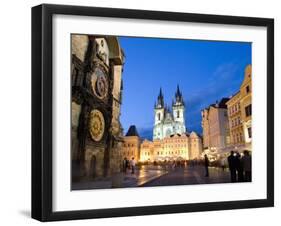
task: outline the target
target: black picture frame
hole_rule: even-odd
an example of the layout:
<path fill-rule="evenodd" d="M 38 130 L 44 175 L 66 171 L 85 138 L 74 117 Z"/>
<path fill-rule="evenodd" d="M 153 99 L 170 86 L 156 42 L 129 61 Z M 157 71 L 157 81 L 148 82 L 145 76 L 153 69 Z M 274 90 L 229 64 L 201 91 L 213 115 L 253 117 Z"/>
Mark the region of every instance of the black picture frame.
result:
<path fill-rule="evenodd" d="M 32 8 L 32 218 L 43 221 L 71 220 L 75 219 L 98 218 L 130 216 L 140 215 L 161 214 L 202 211 L 240 209 L 246 208 L 269 207 L 274 206 L 274 19 L 260 18 L 198 14 L 152 11 L 110 8 L 56 5 L 43 4 Z M 52 99 L 53 95 L 52 90 L 52 19 L 54 14 L 91 16 L 117 18 L 157 20 L 220 24 L 237 25 L 258 26 L 267 28 L 267 198 L 254 200 L 217 202 L 186 204 L 178 204 L 122 208 L 99 209 L 91 210 L 79 210 L 56 212 L 52 210 L 52 115 Z"/>

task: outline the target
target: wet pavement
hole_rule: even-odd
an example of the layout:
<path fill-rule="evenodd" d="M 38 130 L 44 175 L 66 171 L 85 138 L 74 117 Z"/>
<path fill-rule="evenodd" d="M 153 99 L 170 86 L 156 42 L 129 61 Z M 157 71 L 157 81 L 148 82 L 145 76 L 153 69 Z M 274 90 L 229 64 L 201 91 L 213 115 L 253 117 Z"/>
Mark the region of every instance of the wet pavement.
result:
<path fill-rule="evenodd" d="M 117 174 L 110 178 L 105 179 L 101 179 L 89 181 L 89 179 L 84 179 L 78 182 L 72 184 L 72 190 L 99 189 L 114 188 L 137 187 L 162 186 L 177 185 L 202 184 L 221 183 L 226 183 L 230 182 L 230 176 L 228 170 L 222 170 L 221 168 L 209 167 L 209 177 L 205 177 L 205 168 L 202 166 L 193 166 L 178 167 L 174 168 L 170 166 L 161 166 L 145 165 L 139 168 L 138 167 L 133 175 L 129 169 L 126 173 L 121 173 Z"/>
<path fill-rule="evenodd" d="M 209 167 L 209 177 L 205 177 L 205 167 L 201 166 L 193 166 L 195 167 L 187 166 L 189 167 L 176 168 L 171 170 L 165 175 L 155 180 L 153 180 L 142 185 L 140 185 L 146 187 L 153 186 L 157 186 L 182 185 L 201 184 L 224 183 L 230 183 L 230 175 L 228 170 L 222 170 L 221 168 Z"/>

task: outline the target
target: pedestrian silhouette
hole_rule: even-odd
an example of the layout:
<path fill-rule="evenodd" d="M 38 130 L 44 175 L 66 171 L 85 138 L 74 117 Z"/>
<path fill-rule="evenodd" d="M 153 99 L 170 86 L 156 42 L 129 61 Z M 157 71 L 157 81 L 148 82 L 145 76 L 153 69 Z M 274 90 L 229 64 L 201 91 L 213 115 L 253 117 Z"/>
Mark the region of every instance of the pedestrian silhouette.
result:
<path fill-rule="evenodd" d="M 243 182 L 244 180 L 243 170 L 243 166 L 241 160 L 241 156 L 239 152 L 237 152 L 235 158 L 235 167 L 238 174 L 238 182 Z"/>
<path fill-rule="evenodd" d="M 243 166 L 244 172 L 244 180 L 247 182 L 251 182 L 251 178 L 252 164 L 251 156 L 249 152 L 249 151 L 246 150 L 242 153 L 244 153 L 244 155 L 241 160 Z"/>
<path fill-rule="evenodd" d="M 230 172 L 231 182 L 235 182 L 237 181 L 236 168 L 235 160 L 234 151 L 231 151 L 229 156 L 228 157 L 228 163 Z"/>
<path fill-rule="evenodd" d="M 135 157 L 132 157 L 131 164 L 131 171 L 132 169 L 131 174 L 134 174 L 135 172 L 135 163 L 136 165 L 134 158 Z"/>
<path fill-rule="evenodd" d="M 126 173 L 128 165 L 127 159 L 126 156 L 123 160 L 122 164 L 123 168 L 123 172 Z"/>
<path fill-rule="evenodd" d="M 208 170 L 209 164 L 209 160 L 207 154 L 205 154 L 204 157 L 205 172 L 205 177 L 209 177 L 209 168 Z"/>

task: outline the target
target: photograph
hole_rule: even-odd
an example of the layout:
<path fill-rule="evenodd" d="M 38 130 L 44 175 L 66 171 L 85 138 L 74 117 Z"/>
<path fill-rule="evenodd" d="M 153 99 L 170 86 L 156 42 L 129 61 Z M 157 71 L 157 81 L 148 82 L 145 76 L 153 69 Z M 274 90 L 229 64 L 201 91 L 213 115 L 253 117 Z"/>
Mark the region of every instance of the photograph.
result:
<path fill-rule="evenodd" d="M 180 39 L 149 37 L 115 36 L 108 35 L 71 33 L 70 59 L 71 95 L 71 106 L 71 150 L 70 158 L 64 161 L 71 161 L 71 190 L 111 189 L 136 188 L 144 189 L 144 187 L 216 184 L 223 183 L 252 183 L 252 155 L 256 154 L 252 147 L 252 42 Z"/>

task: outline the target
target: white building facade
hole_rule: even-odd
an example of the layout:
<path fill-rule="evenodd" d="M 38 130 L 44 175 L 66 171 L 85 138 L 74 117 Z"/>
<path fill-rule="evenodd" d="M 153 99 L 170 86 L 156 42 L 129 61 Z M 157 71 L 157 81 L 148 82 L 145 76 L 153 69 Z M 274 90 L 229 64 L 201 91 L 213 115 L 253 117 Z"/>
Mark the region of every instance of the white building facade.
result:
<path fill-rule="evenodd" d="M 154 127 L 153 132 L 153 140 L 161 140 L 166 137 L 168 137 L 175 134 L 182 134 L 186 132 L 185 121 L 185 116 L 184 118 L 185 110 L 185 106 L 182 94 L 178 85 L 175 95 L 175 97 L 172 103 L 172 110 L 167 106 L 164 105 L 164 97 L 161 89 L 154 107 L 155 119 Z"/>

